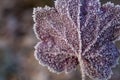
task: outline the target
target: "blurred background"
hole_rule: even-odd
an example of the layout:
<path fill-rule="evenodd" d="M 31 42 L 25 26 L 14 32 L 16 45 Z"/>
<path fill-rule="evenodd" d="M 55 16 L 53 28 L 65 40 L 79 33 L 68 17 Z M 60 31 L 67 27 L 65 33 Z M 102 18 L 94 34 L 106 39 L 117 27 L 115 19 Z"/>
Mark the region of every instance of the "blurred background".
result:
<path fill-rule="evenodd" d="M 59 75 L 49 72 L 49 70 L 45 67 L 41 66 L 35 58 L 34 55 L 34 47 L 35 45 L 38 41 L 33 31 L 33 24 L 32 15 L 33 7 L 35 7 L 39 6 L 43 7 L 46 5 L 50 6 L 54 6 L 53 4 L 53 0 L 0 0 L 0 80 L 81 80 L 79 69 L 76 70 L 71 73 L 65 75 L 64 73 L 63 73 Z M 109 80 L 120 80 L 120 64 L 119 65 L 115 68 L 113 70 L 114 74 L 113 74 L 111 79 Z M 120 4 L 120 0 L 110 0 L 116 4 Z M 116 44 L 118 48 L 120 47 L 120 43 L 119 40 Z M 109 0 L 101 0 L 103 4 Z M 88 80 L 90 79 L 85 79 Z M 120 63 L 120 60 L 119 62 Z"/>

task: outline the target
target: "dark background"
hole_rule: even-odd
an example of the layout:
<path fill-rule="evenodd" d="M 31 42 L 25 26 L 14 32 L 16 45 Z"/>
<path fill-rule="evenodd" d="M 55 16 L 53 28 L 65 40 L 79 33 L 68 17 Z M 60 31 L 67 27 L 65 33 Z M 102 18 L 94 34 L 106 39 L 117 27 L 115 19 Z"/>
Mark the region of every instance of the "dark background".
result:
<path fill-rule="evenodd" d="M 51 0 L 0 0 L 0 80 L 80 80 L 80 78 L 81 76 L 78 68 L 77 71 L 75 71 L 66 75 L 63 73 L 59 75 L 49 72 L 47 68 L 40 65 L 39 64 L 37 60 L 35 59 L 34 54 L 34 47 L 35 45 L 38 41 L 33 31 L 33 24 L 32 15 L 33 7 L 41 6 L 42 7 L 46 5 L 51 6 L 53 6 L 53 1 Z M 114 74 L 113 74 L 111 79 L 109 80 L 120 80 L 120 65 L 117 66 L 117 67 L 113 69 Z M 110 0 L 116 4 L 120 4 L 120 0 Z M 109 0 L 101 0 L 103 4 Z M 118 47 L 120 46 L 120 42 L 115 43 Z M 88 80 L 90 79 L 85 79 Z M 120 64 L 120 61 L 119 62 Z"/>

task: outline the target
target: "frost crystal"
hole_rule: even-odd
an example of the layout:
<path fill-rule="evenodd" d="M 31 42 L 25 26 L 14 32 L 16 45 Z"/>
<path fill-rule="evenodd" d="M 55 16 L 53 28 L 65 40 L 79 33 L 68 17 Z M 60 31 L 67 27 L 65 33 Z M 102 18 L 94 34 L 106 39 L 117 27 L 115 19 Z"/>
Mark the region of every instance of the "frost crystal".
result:
<path fill-rule="evenodd" d="M 80 65 L 83 79 L 85 75 L 86 75 L 93 79 L 98 80 L 106 80 L 110 78 L 112 72 L 111 68 L 115 66 L 117 63 L 120 54 L 114 43 L 114 41 L 120 39 L 120 6 L 118 5 L 114 5 L 113 3 L 109 2 L 101 6 L 101 3 L 97 0 L 56 0 L 55 3 L 55 7 L 50 7 L 46 6 L 43 8 L 40 7 L 34 8 L 33 15 L 34 23 L 35 21 L 34 27 L 34 31 L 37 37 L 40 41 L 36 46 L 35 49 L 35 55 L 36 57 L 42 65 L 46 66 L 51 70 L 54 72 L 63 72 L 61 71 L 69 72 L 75 69 L 76 69 L 76 67 Z"/>

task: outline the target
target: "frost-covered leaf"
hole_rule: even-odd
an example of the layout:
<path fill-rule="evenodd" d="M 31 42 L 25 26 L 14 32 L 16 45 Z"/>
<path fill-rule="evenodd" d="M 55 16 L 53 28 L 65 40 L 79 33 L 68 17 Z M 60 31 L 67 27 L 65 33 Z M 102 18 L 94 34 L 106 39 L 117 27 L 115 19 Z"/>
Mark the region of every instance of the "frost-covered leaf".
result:
<path fill-rule="evenodd" d="M 35 55 L 36 57 L 40 62 L 43 66 L 48 66 L 51 71 L 56 72 L 63 72 L 61 71 L 69 72 L 75 69 L 79 63 L 78 60 L 79 59 L 75 56 L 72 56 L 63 51 L 56 50 L 58 49 L 54 47 L 50 49 L 49 48 L 49 44 L 47 44 L 43 42 L 39 43 L 38 43 L 35 48 L 36 48 Z"/>
<path fill-rule="evenodd" d="M 60 51 L 62 50 L 67 51 L 67 53 L 72 55 L 75 54 L 76 50 L 75 52 L 75 48 L 77 48 L 79 47 L 75 44 L 78 44 L 77 37 L 78 37 L 77 34 L 76 27 L 70 23 L 69 19 L 65 19 L 67 20 L 65 22 L 64 19 L 63 20 L 54 8 L 44 7 L 46 8 L 38 8 L 34 9 L 34 21 L 36 22 L 34 28 L 34 30 L 38 38 L 39 39 L 43 41 L 43 42 L 47 42 L 50 41 L 54 42 L 54 47 L 56 44 L 57 48 L 58 46 Z"/>
<path fill-rule="evenodd" d="M 56 0 L 55 3 L 55 7 L 47 7 L 47 6 L 43 8 L 39 7 L 38 8 L 34 8 L 33 17 L 35 23 L 34 26 L 34 31 L 37 37 L 40 41 L 36 46 L 35 49 L 35 54 L 36 58 L 40 61 L 41 64 L 46 66 L 51 70 L 55 72 L 61 72 L 63 71 L 68 72 L 75 69 L 78 65 L 80 65 L 83 76 L 85 74 L 91 78 L 101 80 L 105 80 L 110 78 L 112 72 L 111 68 L 116 65 L 120 54 L 118 50 L 115 46 L 114 41 L 119 40 L 120 38 L 120 6 L 109 2 L 103 5 L 102 6 L 99 0 Z"/>
<path fill-rule="evenodd" d="M 85 53 L 84 57 L 85 69 L 86 70 L 85 73 L 92 78 L 95 78 L 103 80 L 110 78 L 112 72 L 111 71 L 111 67 L 114 67 L 116 65 L 116 61 L 118 61 L 118 58 L 120 54 L 119 53 L 117 49 L 113 43 L 111 42 L 109 42 L 107 43 L 102 46 L 98 46 L 97 43 L 93 46 L 92 47 L 89 51 Z"/>
<path fill-rule="evenodd" d="M 65 16 L 69 18 L 77 25 L 78 25 L 77 19 L 78 19 L 79 16 L 80 18 L 80 7 L 81 5 L 80 0 L 56 0 L 55 3 L 55 7 L 59 13 L 60 14 L 63 16 Z M 77 27 L 77 26 L 76 25 L 76 27 Z"/>
<path fill-rule="evenodd" d="M 77 53 L 75 49 L 79 49 L 77 44 L 79 44 L 77 40 L 78 36 L 78 34 L 76 30 L 76 27 L 72 24 L 68 18 L 61 18 L 59 14 L 56 10 L 57 9 L 51 8 L 46 6 L 45 8 L 38 8 L 34 9 L 34 15 L 35 13 L 34 17 L 33 15 L 35 23 L 34 30 L 39 40 L 41 40 L 41 44 L 38 43 L 36 47 L 36 52 L 35 50 L 36 56 L 41 62 L 42 63 L 48 66 L 49 66 L 49 68 L 54 70 L 55 72 L 68 71 L 73 69 L 71 68 L 75 69 L 78 64 L 77 58 L 76 60 L 76 64 L 73 60 L 75 56 L 72 55 L 75 55 Z M 55 61 L 53 65 L 52 63 L 51 66 L 49 62 L 46 62 L 45 64 L 45 60 L 49 61 L 51 58 L 52 57 L 57 59 L 58 58 L 60 59 L 56 60 L 59 61 L 61 59 L 60 63 Z M 50 57 L 50 59 L 47 60 L 45 57 L 45 55 Z M 59 66 L 61 66 L 61 70 L 59 67 Z M 63 56 L 60 58 L 59 57 L 59 56 Z M 56 68 L 58 67 L 58 71 Z M 69 67 L 64 67 L 67 66 Z M 42 54 L 43 52 L 43 56 Z M 72 61 L 70 61 L 71 59 Z M 71 62 L 73 61 L 73 63 Z"/>

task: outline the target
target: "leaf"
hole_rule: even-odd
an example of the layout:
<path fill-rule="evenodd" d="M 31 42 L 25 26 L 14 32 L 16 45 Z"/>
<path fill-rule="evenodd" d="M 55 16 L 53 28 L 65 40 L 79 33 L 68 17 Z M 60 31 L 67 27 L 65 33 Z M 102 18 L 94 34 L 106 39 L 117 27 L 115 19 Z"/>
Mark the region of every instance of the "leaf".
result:
<path fill-rule="evenodd" d="M 40 64 L 42 64 L 44 66 L 48 66 L 51 71 L 54 72 L 58 72 L 56 73 L 64 71 L 66 72 L 69 72 L 75 69 L 78 64 L 79 64 L 78 60 L 76 56 L 72 56 L 68 54 L 64 54 L 66 53 L 62 51 L 58 51 L 55 47 L 50 49 L 49 48 L 49 44 L 47 44 L 43 42 L 39 43 L 38 43 L 35 48 L 36 48 L 35 55 L 38 60 L 39 60 Z"/>
<path fill-rule="evenodd" d="M 116 64 L 118 60 L 118 58 L 120 54 L 116 47 L 115 46 L 112 42 L 109 42 L 105 44 L 101 47 L 96 44 L 94 44 L 96 45 L 92 47 L 89 51 L 85 53 L 84 59 L 85 69 L 87 71 L 85 71 L 87 75 L 93 78 L 97 78 L 99 80 L 99 79 L 104 80 L 110 78 L 112 71 L 111 73 L 111 68 L 116 65 Z"/>
<path fill-rule="evenodd" d="M 43 8 L 40 7 L 34 8 L 33 15 L 34 23 L 35 21 L 34 27 L 34 31 L 37 37 L 40 41 L 36 46 L 35 49 L 35 55 L 37 59 L 41 64 L 46 66 L 51 70 L 55 72 L 64 72 L 62 71 L 68 72 L 74 70 L 79 64 L 80 66 L 83 80 L 84 80 L 84 76 L 85 74 L 91 78 L 101 80 L 105 80 L 110 78 L 112 72 L 111 68 L 116 65 L 120 54 L 118 50 L 113 42 L 119 39 L 120 37 L 120 6 L 109 2 L 103 5 L 102 6 L 99 0 L 56 0 L 55 3 L 55 7 L 48 7 L 46 6 Z"/>
<path fill-rule="evenodd" d="M 68 72 L 69 70 L 75 69 L 78 64 L 78 62 L 77 59 L 74 60 L 74 57 L 76 57 L 76 56 L 72 56 L 76 54 L 76 52 L 74 48 L 75 47 L 78 48 L 78 46 L 76 44 L 79 44 L 77 43 L 78 41 L 75 41 L 74 39 L 77 38 L 77 32 L 75 26 L 69 22 L 69 19 L 65 19 L 68 20 L 68 21 L 61 20 L 62 18 L 60 18 L 60 16 L 54 8 L 45 7 L 45 8 L 36 8 L 36 9 L 34 9 L 34 16 L 33 17 L 34 17 L 34 20 L 36 23 L 35 22 L 34 30 L 39 40 L 40 39 L 41 40 L 41 44 L 38 43 L 36 47 L 36 51 L 35 51 L 35 54 L 38 60 L 39 59 L 43 64 L 45 64 L 50 67 L 49 68 L 50 68 L 56 72 L 57 71 L 57 72 L 65 71 L 66 70 Z M 56 59 L 59 58 L 59 60 L 61 59 L 61 61 L 60 62 L 56 62 L 56 60 L 55 60 L 55 62 L 54 62 L 55 63 L 50 65 L 49 61 L 50 59 L 48 59 L 48 62 L 45 62 L 47 59 L 45 57 L 49 56 L 50 58 L 53 57 L 53 58 L 56 58 Z M 43 52 L 46 56 L 42 55 Z M 60 59 L 59 56 L 63 56 Z M 59 68 L 59 66 L 61 66 L 62 69 Z M 68 66 L 68 67 L 65 67 L 65 66 Z M 73 64 L 72 61 L 74 62 Z M 64 22 L 66 22 L 65 24 Z M 69 30 L 67 30 L 69 28 Z M 71 62 L 70 60 L 72 60 Z M 75 63 L 74 61 L 76 61 Z M 56 64 L 57 64 L 57 67 Z M 73 47 L 73 46 L 75 46 Z M 41 51 L 43 51 L 41 52 Z M 70 55 L 72 55 L 70 56 Z M 38 57 L 38 56 L 40 56 Z M 42 58 L 42 57 L 44 57 Z M 58 66 L 58 65 L 60 65 Z M 68 25 L 69 24 L 69 25 Z M 70 24 L 71 24 L 71 25 Z M 67 57 L 68 56 L 68 57 Z M 62 59 L 63 58 L 63 59 Z M 58 60 L 57 60 L 58 61 Z M 74 60 L 74 61 L 73 61 Z M 64 65 L 64 66 L 63 66 Z M 69 66 L 68 65 L 69 65 Z M 58 68 L 58 69 L 57 69 Z"/>
<path fill-rule="evenodd" d="M 55 7 L 59 13 L 63 16 L 66 16 L 71 19 L 74 23 L 74 24 L 78 25 L 78 22 L 77 21 L 79 17 L 80 13 L 80 4 L 81 6 L 80 0 L 56 0 L 55 3 Z M 76 27 L 77 27 L 77 26 L 76 25 Z"/>

